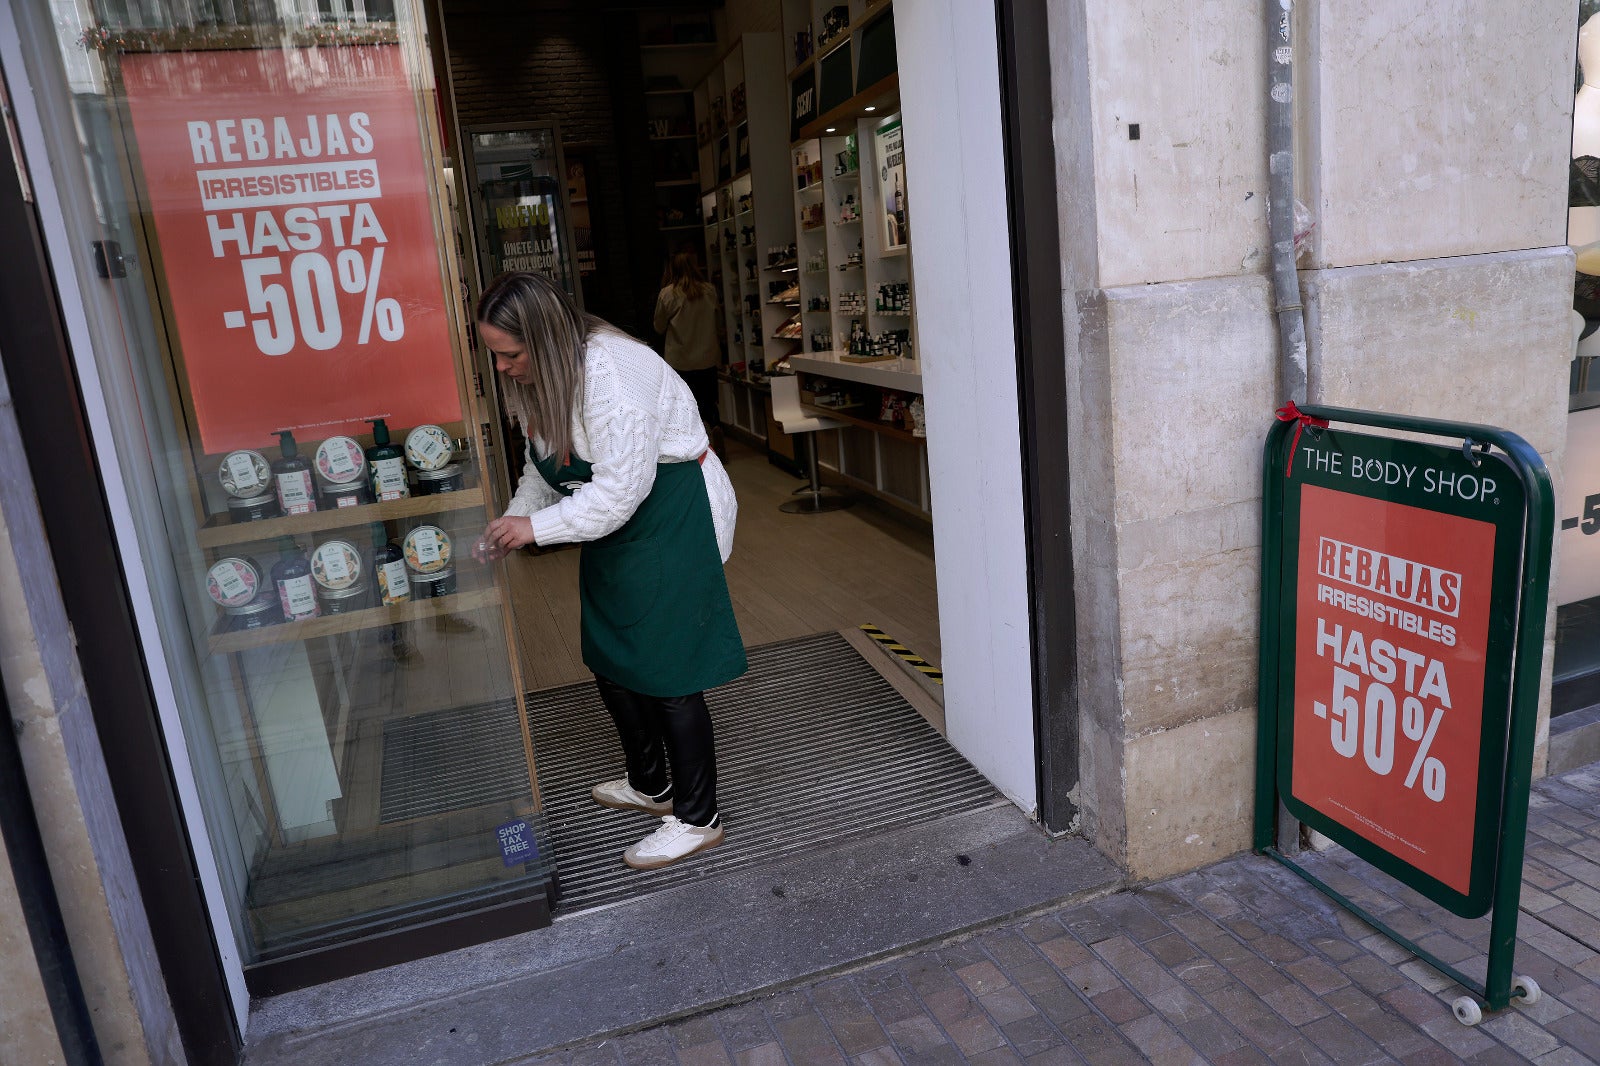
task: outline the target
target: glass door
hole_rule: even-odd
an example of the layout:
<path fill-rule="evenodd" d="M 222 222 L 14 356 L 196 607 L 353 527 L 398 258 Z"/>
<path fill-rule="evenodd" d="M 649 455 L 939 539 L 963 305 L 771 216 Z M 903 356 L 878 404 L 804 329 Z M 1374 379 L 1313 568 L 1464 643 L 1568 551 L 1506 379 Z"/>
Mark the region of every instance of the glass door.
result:
<path fill-rule="evenodd" d="M 551 868 L 502 568 L 474 563 L 471 549 L 495 506 L 487 464 L 497 422 L 471 372 L 429 44 L 422 12 L 411 4 L 207 9 L 163 3 L 90 5 L 60 41 L 96 201 L 69 206 L 110 236 L 101 261 L 126 351 L 98 354 L 103 390 L 122 411 L 114 441 L 96 441 L 104 463 L 144 494 L 134 521 L 161 625 L 144 642 L 176 678 L 185 752 L 196 769 L 207 832 L 217 850 L 235 936 L 257 993 L 305 983 L 405 956 L 408 930 L 426 922 L 436 931 L 492 905 L 524 926 L 547 920 Z"/>
<path fill-rule="evenodd" d="M 557 125 L 518 125 L 514 126 L 470 127 L 464 132 L 473 212 L 477 230 L 477 243 L 483 286 L 503 272 L 524 271 L 542 274 L 563 287 L 582 304 L 582 293 L 572 239 L 567 174 Z"/>

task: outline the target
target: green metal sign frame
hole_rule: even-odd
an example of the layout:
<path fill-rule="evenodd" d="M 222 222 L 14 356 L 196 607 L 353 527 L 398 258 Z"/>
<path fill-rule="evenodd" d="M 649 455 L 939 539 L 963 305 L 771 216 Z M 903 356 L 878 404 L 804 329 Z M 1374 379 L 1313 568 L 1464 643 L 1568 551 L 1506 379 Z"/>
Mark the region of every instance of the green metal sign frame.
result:
<path fill-rule="evenodd" d="M 1485 999 L 1490 1010 L 1504 1009 L 1515 994 L 1534 999 L 1538 986 L 1512 972 L 1542 660 L 1554 518 L 1554 496 L 1548 472 L 1535 450 L 1518 435 L 1493 427 L 1309 405 L 1273 426 L 1265 446 L 1255 849 L 1281 863 L 1438 970 Z M 1482 723 L 1478 744 L 1469 879 L 1464 890 L 1437 877 L 1353 824 L 1295 795 L 1295 679 L 1298 626 L 1310 624 L 1311 613 L 1298 603 L 1302 501 L 1308 486 L 1374 501 L 1490 524 L 1494 528 L 1492 575 L 1483 666 Z M 1410 941 L 1280 851 L 1275 841 L 1280 800 L 1292 815 L 1428 898 L 1465 917 L 1491 916 L 1487 979 L 1480 983 Z M 1342 424 L 1452 440 L 1452 446 L 1332 428 Z M 1425 491 L 1421 478 L 1399 476 L 1406 468 L 1430 470 L 1432 491 Z M 1477 1004 L 1458 1000 L 1455 1013 L 1465 1021 L 1475 1020 Z M 1425 741 L 1418 749 L 1411 776 L 1427 754 Z M 1436 491 L 1445 482 L 1475 491 Z M 1479 491 L 1488 478 L 1494 494 Z M 1445 769 L 1438 767 L 1441 796 Z"/>

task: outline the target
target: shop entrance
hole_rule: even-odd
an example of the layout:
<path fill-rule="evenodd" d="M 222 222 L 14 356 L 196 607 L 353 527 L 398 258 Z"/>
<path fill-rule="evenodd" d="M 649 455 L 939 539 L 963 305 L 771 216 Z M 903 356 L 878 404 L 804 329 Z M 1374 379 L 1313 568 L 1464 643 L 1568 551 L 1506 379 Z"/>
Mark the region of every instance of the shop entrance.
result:
<path fill-rule="evenodd" d="M 718 438 L 740 502 L 735 549 L 726 571 L 752 674 L 709 697 L 718 732 L 728 844 L 691 865 L 726 869 L 799 847 L 994 801 L 997 792 L 946 743 L 926 413 L 913 278 L 920 251 L 900 94 L 894 7 L 889 1 L 751 0 L 747 3 L 620 11 L 557 7 L 519 33 L 485 32 L 484 16 L 472 6 L 443 4 L 460 137 L 479 286 L 505 268 L 543 271 L 592 310 L 663 351 L 655 308 L 662 266 L 674 255 L 689 255 L 717 301 Z M 648 817 L 593 810 L 588 786 L 621 771 L 620 752 L 578 650 L 577 552 L 557 550 L 511 559 L 509 570 L 541 789 L 557 859 L 561 909 L 605 901 L 646 879 L 619 866 L 619 851 L 652 827 Z M 498 68 L 510 51 L 540 65 L 516 91 L 479 96 L 474 72 Z M 520 122 L 529 133 L 521 152 L 505 143 Z M 812 455 L 823 496 L 809 494 Z M 508 476 L 520 473 L 520 456 L 507 454 Z M 805 513 L 819 497 L 838 509 Z"/>
<path fill-rule="evenodd" d="M 258 9 L 203 18 L 183 5 L 94 3 L 82 26 L 27 24 L 30 89 L 56 111 L 31 153 L 56 165 L 41 202 L 76 375 L 127 587 L 103 590 L 131 613 L 154 708 L 176 800 L 237 1017 L 259 996 L 549 922 L 556 889 L 575 908 L 616 898 L 619 850 L 651 827 L 590 809 L 587 785 L 615 772 L 614 746 L 577 652 L 576 551 L 558 551 L 477 567 L 465 548 L 504 503 L 520 450 L 502 438 L 492 376 L 471 344 L 470 306 L 491 256 L 560 271 L 590 310 L 647 339 L 664 256 L 684 249 L 699 259 L 722 308 L 718 386 L 727 457 L 742 509 L 729 579 L 753 670 L 714 698 L 732 840 L 707 860 L 750 864 L 1004 797 L 1031 811 L 1036 784 L 1004 162 L 997 113 L 941 127 L 965 102 L 998 100 L 997 54 L 993 13 L 965 3 L 778 0 L 689 6 L 550 2 L 524 12 L 454 1 Z M 818 515 L 785 512 L 815 454 L 822 481 L 855 505 Z M 495 175 L 497 206 L 478 184 L 478 164 L 521 168 Z M 541 145 L 555 150 L 555 171 L 525 164 Z M 467 154 L 466 128 L 492 135 Z M 584 882 L 586 858 L 610 869 Z"/>

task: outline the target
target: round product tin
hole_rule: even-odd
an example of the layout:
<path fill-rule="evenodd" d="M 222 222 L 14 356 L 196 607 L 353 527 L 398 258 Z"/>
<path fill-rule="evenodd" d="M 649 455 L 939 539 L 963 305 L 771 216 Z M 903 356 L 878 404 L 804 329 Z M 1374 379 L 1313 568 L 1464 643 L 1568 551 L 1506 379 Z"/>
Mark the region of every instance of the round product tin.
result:
<path fill-rule="evenodd" d="M 268 592 L 245 605 L 224 608 L 224 613 L 233 619 L 230 627 L 233 631 L 258 629 L 283 623 L 284 619 L 276 596 Z"/>
<path fill-rule="evenodd" d="M 404 448 L 407 460 L 419 471 L 432 471 L 441 469 L 451 462 L 454 451 L 454 441 L 444 429 L 439 426 L 429 424 L 416 427 L 407 436 Z"/>
<path fill-rule="evenodd" d="M 453 594 L 457 587 L 455 571 L 453 567 L 446 568 L 429 574 L 412 573 L 410 580 L 413 594 L 417 599 L 440 597 Z"/>
<path fill-rule="evenodd" d="M 410 531 L 404 539 L 402 549 L 408 568 L 415 574 L 427 575 L 437 573 L 449 567 L 452 556 L 451 538 L 439 527 L 431 525 L 419 525 Z"/>
<path fill-rule="evenodd" d="M 438 494 L 459 491 L 465 487 L 465 465 L 460 463 L 451 463 L 437 470 L 417 470 L 415 494 L 419 496 Z"/>
<path fill-rule="evenodd" d="M 372 502 L 368 485 L 363 481 L 339 485 L 325 484 L 321 486 L 323 506 L 328 509 L 335 509 L 358 506 Z"/>
<path fill-rule="evenodd" d="M 232 452 L 225 457 L 219 469 L 219 479 L 224 489 L 230 496 L 244 498 L 258 497 L 265 492 L 271 492 L 273 488 L 271 466 L 260 452 L 246 449 Z"/>
<path fill-rule="evenodd" d="M 213 601 L 225 609 L 242 607 L 254 600 L 260 592 L 263 584 L 260 570 L 252 561 L 239 557 L 227 557 L 214 564 L 208 572 L 208 592 Z"/>
<path fill-rule="evenodd" d="M 228 506 L 231 521 L 235 523 L 264 520 L 280 516 L 282 512 L 275 493 L 270 491 L 265 494 L 251 497 L 234 497 L 229 499 Z"/>
<path fill-rule="evenodd" d="M 347 436 L 335 436 L 323 441 L 316 450 L 314 462 L 319 480 L 326 485 L 348 485 L 363 482 L 366 472 L 366 461 L 361 447 L 357 441 Z"/>
<path fill-rule="evenodd" d="M 312 575 L 320 589 L 337 592 L 347 590 L 363 582 L 363 560 L 359 551 L 349 542 L 341 540 L 331 540 L 318 545 L 311 557 Z"/>
<path fill-rule="evenodd" d="M 364 582 L 339 590 L 334 590 L 319 586 L 318 597 L 326 614 L 340 614 L 363 609 L 370 605 L 368 601 L 368 586 Z"/>

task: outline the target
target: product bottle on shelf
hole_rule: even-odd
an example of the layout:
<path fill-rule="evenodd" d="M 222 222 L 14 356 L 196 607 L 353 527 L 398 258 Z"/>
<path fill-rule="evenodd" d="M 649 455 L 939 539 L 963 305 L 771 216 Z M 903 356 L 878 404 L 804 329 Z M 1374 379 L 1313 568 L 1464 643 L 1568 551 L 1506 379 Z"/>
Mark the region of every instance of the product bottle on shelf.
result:
<path fill-rule="evenodd" d="M 317 510 L 315 489 L 310 460 L 298 454 L 296 442 L 290 430 L 279 431 L 281 457 L 271 464 L 277 496 L 283 512 L 287 515 L 306 514 Z"/>
<path fill-rule="evenodd" d="M 280 540 L 280 558 L 272 568 L 271 575 L 281 606 L 284 619 L 288 621 L 299 621 L 320 616 L 321 610 L 316 596 L 310 561 L 290 537 Z"/>
<path fill-rule="evenodd" d="M 365 451 L 371 474 L 374 497 L 380 501 L 390 501 L 409 497 L 411 493 L 408 481 L 403 447 L 391 441 L 385 419 L 369 420 L 373 427 L 374 444 Z"/>
<path fill-rule="evenodd" d="M 391 606 L 411 601 L 410 579 L 402 550 L 399 545 L 387 539 L 384 528 L 379 524 L 372 532 L 373 551 L 372 556 L 379 601 L 384 606 Z"/>

